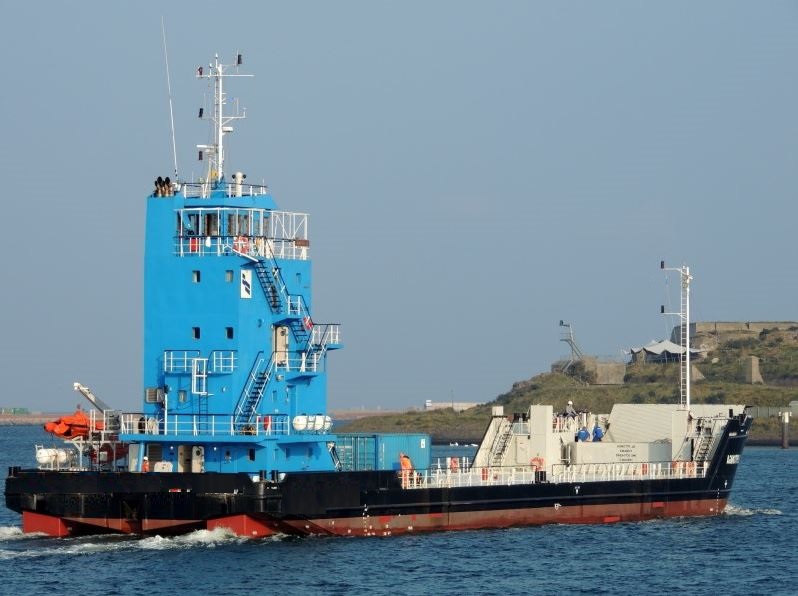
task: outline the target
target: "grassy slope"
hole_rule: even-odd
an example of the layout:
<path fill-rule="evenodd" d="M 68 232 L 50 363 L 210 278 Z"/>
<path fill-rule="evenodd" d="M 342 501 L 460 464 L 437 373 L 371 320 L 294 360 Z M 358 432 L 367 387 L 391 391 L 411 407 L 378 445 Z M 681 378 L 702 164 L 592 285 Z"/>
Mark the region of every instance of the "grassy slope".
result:
<path fill-rule="evenodd" d="M 552 404 L 556 412 L 563 410 L 568 399 L 573 400 L 577 408 L 608 414 L 614 403 L 673 403 L 678 401 L 678 364 L 629 365 L 625 386 L 590 385 L 566 375 L 545 373 L 528 380 L 515 383 L 509 392 L 499 396 L 492 402 L 458 414 L 450 409 L 427 412 L 418 411 L 360 419 L 335 430 L 350 432 L 421 432 L 430 434 L 435 442 L 479 442 L 489 420 L 491 405 L 503 405 L 505 414 L 527 411 L 529 404 Z M 692 400 L 696 403 L 737 403 L 766 406 L 782 406 L 798 398 L 798 332 L 788 331 L 719 338 L 721 342 L 696 366 L 708 379 L 693 385 Z M 762 357 L 761 370 L 768 385 L 749 385 L 742 382 L 744 376 L 742 360 L 750 354 Z M 750 438 L 757 440 L 778 440 L 780 431 L 776 419 L 756 419 Z"/>

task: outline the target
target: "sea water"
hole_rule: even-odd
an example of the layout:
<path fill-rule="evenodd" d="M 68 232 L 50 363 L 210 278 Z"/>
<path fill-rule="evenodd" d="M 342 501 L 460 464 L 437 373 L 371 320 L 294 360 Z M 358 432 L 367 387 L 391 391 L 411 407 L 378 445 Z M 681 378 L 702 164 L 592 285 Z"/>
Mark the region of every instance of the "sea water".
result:
<path fill-rule="evenodd" d="M 102 536 L 61 539 L 22 535 L 20 516 L 0 505 L 0 594 L 54 593 L 170 595 L 188 593 L 215 594 L 658 594 L 668 593 L 715 594 L 797 594 L 798 588 L 794 575 L 798 562 L 798 449 L 748 448 L 744 452 L 727 512 L 720 517 L 664 520 L 594 526 L 548 526 L 502 530 L 451 532 L 393 537 L 357 538 L 318 537 L 304 538 L 276 537 L 260 540 L 241 539 L 224 531 L 198 531 L 175 538 Z M 4 479 L 8 465 L 34 466 L 34 443 L 49 445 L 53 442 L 39 427 L 0 427 L 0 470 Z M 433 457 L 446 455 L 449 447 L 436 449 Z M 461 456 L 467 452 L 457 447 L 453 452 Z"/>

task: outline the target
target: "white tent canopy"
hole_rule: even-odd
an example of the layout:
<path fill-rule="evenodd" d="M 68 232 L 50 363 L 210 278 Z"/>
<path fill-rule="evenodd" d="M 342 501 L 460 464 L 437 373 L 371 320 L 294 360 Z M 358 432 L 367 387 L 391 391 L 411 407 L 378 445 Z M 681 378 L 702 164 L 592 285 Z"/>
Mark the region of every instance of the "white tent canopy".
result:
<path fill-rule="evenodd" d="M 668 340 L 663 340 L 659 341 L 653 341 L 646 345 L 641 347 L 634 347 L 629 350 L 633 357 L 638 357 L 642 353 L 647 360 L 672 359 L 678 359 L 684 352 L 683 348 L 679 345 Z M 690 348 L 691 355 L 699 355 L 701 351 L 694 348 Z"/>

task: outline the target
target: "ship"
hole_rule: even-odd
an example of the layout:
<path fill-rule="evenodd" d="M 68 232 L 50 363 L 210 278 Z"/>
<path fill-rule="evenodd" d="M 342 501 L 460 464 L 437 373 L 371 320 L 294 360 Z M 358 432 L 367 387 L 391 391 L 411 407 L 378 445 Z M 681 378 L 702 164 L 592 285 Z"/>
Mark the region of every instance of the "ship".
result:
<path fill-rule="evenodd" d="M 425 434 L 337 433 L 327 407 L 327 365 L 332 354 L 342 347 L 340 324 L 318 322 L 313 315 L 308 214 L 279 210 L 266 184 L 251 184 L 242 171 L 227 172 L 226 140 L 247 113 L 229 106 L 226 79 L 245 76 L 241 54 L 226 65 L 216 58 L 196 70 L 196 78 L 213 88 L 213 104 L 199 109 L 199 117 L 210 123 L 212 143 L 197 146 L 204 174 L 197 182 L 179 179 L 175 160 L 174 178 L 159 176 L 146 200 L 143 379 L 140 411 L 126 412 L 112 408 L 80 382 L 74 386 L 92 406 L 46 425 L 61 446 L 35 445 L 36 467 L 11 466 L 5 484 L 6 507 L 21 514 L 23 532 L 58 537 L 92 534 L 171 535 L 222 528 L 242 537 L 260 538 L 273 535 L 387 536 L 433 531 L 515 527 L 548 524 L 632 522 L 657 518 L 721 515 L 726 507 L 752 420 L 743 405 L 690 404 L 689 267 L 677 267 L 682 280 L 680 401 L 673 404 L 616 404 L 608 415 L 532 404 L 525 412 L 508 413 L 495 405 L 473 458 L 455 457 L 432 459 L 430 437 Z"/>

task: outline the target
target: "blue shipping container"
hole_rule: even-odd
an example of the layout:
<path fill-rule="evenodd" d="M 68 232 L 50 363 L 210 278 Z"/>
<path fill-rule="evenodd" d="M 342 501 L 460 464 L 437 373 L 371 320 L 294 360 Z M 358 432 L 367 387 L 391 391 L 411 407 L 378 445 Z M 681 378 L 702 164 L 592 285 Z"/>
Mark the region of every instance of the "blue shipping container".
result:
<path fill-rule="evenodd" d="M 420 470 L 429 469 L 431 462 L 431 445 L 430 436 L 426 434 L 388 434 L 354 433 L 337 433 L 336 450 L 344 470 L 400 470 L 399 457 L 400 453 L 405 453 L 410 457 L 415 469 Z"/>

